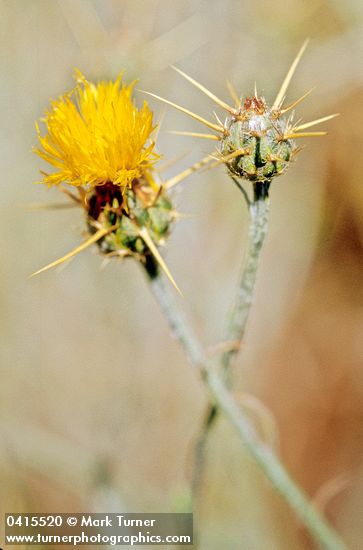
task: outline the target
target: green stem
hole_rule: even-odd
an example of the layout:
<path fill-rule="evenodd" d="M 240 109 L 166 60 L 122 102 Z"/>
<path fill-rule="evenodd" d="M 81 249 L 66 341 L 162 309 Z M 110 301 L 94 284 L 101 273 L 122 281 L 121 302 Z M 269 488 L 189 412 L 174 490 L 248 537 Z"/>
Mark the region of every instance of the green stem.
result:
<path fill-rule="evenodd" d="M 327 550 L 349 550 L 344 542 L 313 505 L 309 501 L 308 496 L 296 484 L 272 450 L 260 440 L 249 420 L 241 410 L 218 373 L 205 356 L 203 349 L 177 305 L 171 292 L 164 282 L 163 276 L 159 274 L 150 278 L 152 289 L 175 336 L 181 343 L 192 365 L 199 369 L 202 378 L 210 394 L 211 401 L 216 404 L 236 430 L 249 453 L 276 489 L 290 506 L 318 543 Z"/>
<path fill-rule="evenodd" d="M 207 446 L 210 430 L 214 424 L 216 416 L 218 414 L 219 410 L 215 403 L 209 403 L 205 414 L 203 420 L 202 428 L 195 443 L 193 471 L 191 485 L 191 496 L 193 508 L 195 507 L 195 502 L 199 493 L 203 478 L 205 467 Z"/>

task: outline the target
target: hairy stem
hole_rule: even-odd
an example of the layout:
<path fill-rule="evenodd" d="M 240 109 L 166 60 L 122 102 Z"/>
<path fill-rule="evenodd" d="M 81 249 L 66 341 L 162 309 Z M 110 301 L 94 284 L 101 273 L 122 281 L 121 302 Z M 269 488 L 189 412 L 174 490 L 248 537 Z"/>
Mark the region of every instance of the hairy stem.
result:
<path fill-rule="evenodd" d="M 327 550 L 349 550 L 335 531 L 309 501 L 308 496 L 298 487 L 276 455 L 265 443 L 260 440 L 249 420 L 241 410 L 215 367 L 205 356 L 203 349 L 175 301 L 161 274 L 150 276 L 152 289 L 173 332 L 182 345 L 190 362 L 200 373 L 202 379 L 207 388 L 211 400 L 225 416 L 234 427 L 250 455 L 276 489 L 290 506 L 318 543 Z"/>
<path fill-rule="evenodd" d="M 227 329 L 226 341 L 230 341 L 233 345 L 229 350 L 223 353 L 221 360 L 224 372 L 230 382 L 231 376 L 230 369 L 233 358 L 237 355 L 244 336 L 251 307 L 254 297 L 254 292 L 261 250 L 267 233 L 268 225 L 269 204 L 268 199 L 260 198 L 250 204 L 249 209 L 250 219 L 249 226 L 247 251 L 240 281 L 232 308 Z"/>
<path fill-rule="evenodd" d="M 261 250 L 267 233 L 269 208 L 268 191 L 264 193 L 264 188 L 255 188 L 254 201 L 246 200 L 249 211 L 249 219 L 248 242 L 242 274 L 230 315 L 225 340 L 231 344 L 228 350 L 221 355 L 221 364 L 227 383 L 231 385 L 232 381 L 231 365 L 240 348 L 245 332 L 254 295 L 255 286 Z M 194 498 L 196 498 L 203 480 L 205 457 L 209 435 L 219 415 L 218 407 L 214 404 L 209 404 L 203 422 L 195 447 L 195 460 L 192 486 Z"/>

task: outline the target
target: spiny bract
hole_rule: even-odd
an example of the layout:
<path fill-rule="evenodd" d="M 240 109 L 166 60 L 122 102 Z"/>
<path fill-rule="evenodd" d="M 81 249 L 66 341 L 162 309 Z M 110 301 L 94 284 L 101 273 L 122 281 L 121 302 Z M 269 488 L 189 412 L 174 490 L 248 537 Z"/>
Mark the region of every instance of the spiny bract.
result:
<path fill-rule="evenodd" d="M 292 139 L 284 139 L 285 126 L 284 121 L 279 120 L 273 111 L 268 108 L 262 97 L 246 98 L 242 109 L 237 114 L 227 118 L 225 125 L 225 135 L 222 139 L 220 149 L 222 155 L 227 157 L 235 152 L 241 151 L 227 163 L 230 170 L 236 176 L 256 182 L 263 182 L 281 174 L 287 167 L 297 149 Z"/>
<path fill-rule="evenodd" d="M 313 91 L 310 90 L 297 100 L 284 108 L 283 105 L 289 84 L 307 45 L 307 40 L 301 48 L 287 73 L 274 102 L 271 106 L 267 105 L 264 98 L 259 96 L 256 89 L 253 97 L 240 98 L 229 82 L 228 86 L 235 105 L 231 106 L 222 100 L 204 86 L 182 71 L 174 67 L 175 70 L 228 113 L 224 123 L 220 121 L 216 114 L 217 123 L 211 122 L 183 107 L 152 93 L 146 93 L 183 112 L 217 133 L 176 132 L 172 133 L 211 140 L 220 142 L 217 162 L 208 165 L 212 167 L 219 164 L 225 164 L 234 178 L 246 179 L 253 182 L 255 190 L 263 184 L 265 189 L 263 199 L 268 197 L 268 188 L 272 179 L 284 172 L 299 149 L 294 143 L 295 139 L 325 135 L 327 132 L 311 132 L 301 131 L 335 117 L 337 114 L 330 115 L 302 124 L 293 124 L 294 108 Z M 286 118 L 284 114 L 291 110 L 291 115 Z M 261 196 L 258 192 L 256 198 Z"/>
<path fill-rule="evenodd" d="M 155 142 L 149 138 L 154 129 L 152 112 L 145 101 L 139 110 L 132 99 L 133 84 L 123 84 L 121 75 L 116 81 L 89 83 L 81 73 L 76 72 L 77 84 L 74 90 L 53 101 L 43 120 L 48 131 L 43 137 L 37 124 L 38 135 L 41 147 L 34 151 L 55 168 L 53 173 L 43 173 L 43 182 L 51 186 L 57 186 L 85 211 L 89 236 L 80 246 L 37 272 L 39 273 L 64 262 L 92 244 L 97 243 L 101 251 L 110 257 L 132 255 L 147 267 L 160 265 L 174 284 L 170 273 L 158 250 L 169 234 L 172 222 L 177 217 L 166 191 L 167 181 L 163 186 L 158 180 L 153 166 L 159 157 L 154 150 Z M 68 184 L 77 188 L 78 196 L 62 185 Z M 180 180 L 187 175 L 180 174 Z"/>

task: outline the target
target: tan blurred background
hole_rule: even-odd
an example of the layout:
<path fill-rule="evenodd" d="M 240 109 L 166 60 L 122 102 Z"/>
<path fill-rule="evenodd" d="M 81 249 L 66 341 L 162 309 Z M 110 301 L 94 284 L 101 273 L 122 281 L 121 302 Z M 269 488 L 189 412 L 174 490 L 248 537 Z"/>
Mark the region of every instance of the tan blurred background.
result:
<path fill-rule="evenodd" d="M 137 264 L 112 262 L 103 270 L 96 250 L 85 252 L 63 269 L 29 280 L 27 275 L 75 246 L 80 240 L 83 221 L 78 210 L 28 211 L 27 203 L 58 201 L 58 192 L 34 185 L 44 164 L 30 152 L 36 140 L 34 120 L 40 117 L 48 102 L 71 87 L 74 67 L 80 68 L 88 78 L 114 77 L 125 68 L 127 80 L 140 78 L 140 87 L 167 97 L 208 117 L 214 107 L 206 98 L 169 68 L 174 63 L 225 99 L 227 77 L 244 95 L 252 92 L 255 79 L 265 98 L 272 100 L 288 66 L 306 36 L 312 40 L 288 93 L 291 101 L 316 84 L 316 90 L 297 111 L 306 121 L 339 110 L 342 116 L 329 126 L 329 138 L 309 142 L 290 171 L 273 184 L 271 227 L 262 262 L 255 303 L 243 355 L 238 361 L 239 389 L 257 395 L 271 408 L 279 429 L 279 450 L 292 472 L 333 521 L 353 550 L 363 549 L 363 226 L 362 137 L 363 118 L 362 25 L 363 10 L 361 1 L 237 0 L 2 0 L 1 5 L 1 134 L 2 178 L 1 222 L 2 249 L 1 274 L 0 513 L 12 511 L 174 511 L 182 509 L 190 477 L 193 447 L 206 404 L 203 389 L 185 361 L 182 351 L 172 338 Z M 174 196 L 180 211 L 196 215 L 177 224 L 168 247 L 167 260 L 186 297 L 181 302 L 206 345 L 220 341 L 223 333 L 222 317 L 227 313 L 233 294 L 244 249 L 247 213 L 240 195 L 221 168 L 194 177 Z M 247 457 L 239 441 L 226 423 L 220 421 L 210 440 L 206 475 L 195 516 L 203 549 L 283 550 L 313 548 L 313 544 Z M 187 155 L 165 173 L 170 176 L 210 151 L 207 143 L 160 133 L 158 145 L 166 160 Z M 197 124 L 168 108 L 162 129 L 201 130 Z M 158 118 L 163 107 L 151 102 Z"/>

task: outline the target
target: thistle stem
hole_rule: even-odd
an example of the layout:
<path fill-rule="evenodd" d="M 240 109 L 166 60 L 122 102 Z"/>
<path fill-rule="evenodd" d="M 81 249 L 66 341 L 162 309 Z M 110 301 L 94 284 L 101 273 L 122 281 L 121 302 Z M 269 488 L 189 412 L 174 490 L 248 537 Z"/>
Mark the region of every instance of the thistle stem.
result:
<path fill-rule="evenodd" d="M 221 364 L 225 378 L 230 387 L 232 383 L 231 363 L 239 351 L 245 332 L 254 295 L 255 286 L 261 250 L 267 233 L 269 208 L 268 195 L 269 182 L 254 184 L 254 201 L 246 200 L 249 212 L 249 236 L 245 260 L 240 281 L 234 303 L 231 310 L 227 331 L 225 338 L 226 342 L 232 342 L 233 346 L 221 355 Z M 219 416 L 218 406 L 214 403 L 208 406 L 196 444 L 195 451 L 195 459 L 192 488 L 194 497 L 198 494 L 204 472 L 205 456 L 209 435 Z"/>
<path fill-rule="evenodd" d="M 204 361 L 204 351 L 197 338 L 190 329 L 187 321 L 184 315 L 177 305 L 169 289 L 165 284 L 163 276 L 158 269 L 155 275 L 151 275 L 150 271 L 148 271 L 150 279 L 152 290 L 161 309 L 169 324 L 171 330 L 176 338 L 181 344 L 191 365 L 197 369 L 202 368 Z"/>
<path fill-rule="evenodd" d="M 237 354 L 244 336 L 251 307 L 253 302 L 257 273 L 261 251 L 268 228 L 269 201 L 263 188 L 259 188 L 256 183 L 255 188 L 255 200 L 249 204 L 249 213 L 250 217 L 248 237 L 248 244 L 245 262 L 236 296 L 231 312 L 225 340 L 233 342 L 233 347 L 222 354 L 221 362 L 224 372 L 230 383 L 230 369 L 232 360 Z"/>
<path fill-rule="evenodd" d="M 207 385 L 218 406 L 238 433 L 250 455 L 276 489 L 288 504 L 319 545 L 326 550 L 348 550 L 347 546 L 334 529 L 328 523 L 309 499 L 308 495 L 297 485 L 277 456 L 268 446 L 259 440 L 249 420 L 245 416 L 221 379 L 216 372 L 208 370 Z"/>
<path fill-rule="evenodd" d="M 160 273 L 152 275 L 149 271 L 152 290 L 175 336 L 181 343 L 191 364 L 199 371 L 202 379 L 210 395 L 210 399 L 225 416 L 236 431 L 250 455 L 272 484 L 294 511 L 300 520 L 307 528 L 318 543 L 327 550 L 349 550 L 339 536 L 318 511 L 309 501 L 308 497 L 303 490 L 299 488 L 272 450 L 263 442 L 259 438 L 250 422 L 238 405 L 215 367 L 206 357 L 202 347 L 176 303 L 170 290 L 164 283 L 164 278 Z"/>

